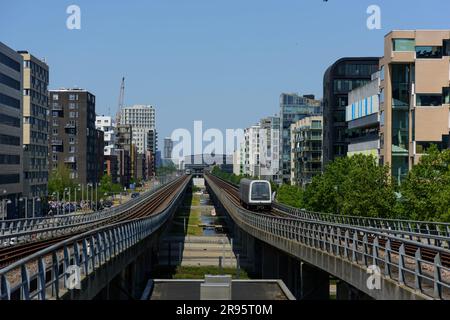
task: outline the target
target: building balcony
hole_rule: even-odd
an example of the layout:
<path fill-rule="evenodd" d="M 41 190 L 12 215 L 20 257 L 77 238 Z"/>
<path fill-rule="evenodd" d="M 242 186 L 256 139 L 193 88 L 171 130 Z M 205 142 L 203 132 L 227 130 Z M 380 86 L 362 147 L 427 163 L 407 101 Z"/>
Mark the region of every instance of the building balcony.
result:
<path fill-rule="evenodd" d="M 52 110 L 57 111 L 63 111 L 63 107 L 60 105 L 52 105 Z"/>
<path fill-rule="evenodd" d="M 73 156 L 65 158 L 64 162 L 67 163 L 76 163 L 76 159 L 75 156 Z"/>
<path fill-rule="evenodd" d="M 59 139 L 52 139 L 51 144 L 54 145 L 63 145 L 63 141 Z"/>
<path fill-rule="evenodd" d="M 71 123 L 67 123 L 65 126 L 66 129 L 75 129 L 76 128 L 76 124 Z"/>

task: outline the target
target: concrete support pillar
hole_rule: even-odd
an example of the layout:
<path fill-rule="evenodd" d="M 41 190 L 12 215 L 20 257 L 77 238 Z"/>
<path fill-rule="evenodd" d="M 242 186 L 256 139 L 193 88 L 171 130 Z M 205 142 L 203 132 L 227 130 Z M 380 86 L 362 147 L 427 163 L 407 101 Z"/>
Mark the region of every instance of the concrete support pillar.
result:
<path fill-rule="evenodd" d="M 305 263 L 302 263 L 300 269 L 301 283 L 300 294 L 300 298 L 306 300 L 329 300 L 330 297 L 329 292 L 330 288 L 329 277 L 328 273 L 309 265 Z"/>

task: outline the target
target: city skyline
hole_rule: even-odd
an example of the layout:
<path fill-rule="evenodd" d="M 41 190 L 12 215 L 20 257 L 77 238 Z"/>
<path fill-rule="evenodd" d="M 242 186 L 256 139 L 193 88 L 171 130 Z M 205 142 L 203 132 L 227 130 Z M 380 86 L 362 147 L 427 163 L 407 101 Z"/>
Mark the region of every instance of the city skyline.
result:
<path fill-rule="evenodd" d="M 81 30 L 68 30 L 65 25 L 68 16 L 65 11 L 70 2 L 64 1 L 56 5 L 44 2 L 32 11 L 25 10 L 27 2 L 10 4 L 1 11 L 17 18 L 6 26 L 1 25 L 8 33 L 2 36 L 3 43 L 17 50 L 27 50 L 40 58 L 44 57 L 52 70 L 49 89 L 78 86 L 94 92 L 98 98 L 97 115 L 116 115 L 121 77 L 126 77 L 125 105 L 152 104 L 158 111 L 158 130 L 164 138 L 177 128 L 192 130 L 193 120 L 203 120 L 205 128 L 243 128 L 250 125 L 247 119 L 259 118 L 277 113 L 279 94 L 283 92 L 297 92 L 301 94 L 313 94 L 322 99 L 322 80 L 326 67 L 342 56 L 382 56 L 383 37 L 392 29 L 445 29 L 445 7 L 450 7 L 449 3 L 437 0 L 424 4 L 418 4 L 412 9 L 405 5 L 405 1 L 376 1 L 381 8 L 382 30 L 370 30 L 366 28 L 367 8 L 372 1 L 353 1 L 351 6 L 340 6 L 338 1 L 330 2 L 317 1 L 302 4 L 291 1 L 281 7 L 272 2 L 246 2 L 237 6 L 232 3 L 214 5 L 204 1 L 197 1 L 187 4 L 156 1 L 149 3 L 139 2 L 129 6 L 117 3 L 101 4 L 78 1 L 82 15 Z M 344 36 L 355 40 L 344 46 L 339 46 L 339 40 Z M 40 14 L 45 14 L 47 24 L 37 24 Z M 43 41 L 39 34 L 46 34 L 57 40 Z M 401 7 L 405 14 L 396 14 Z M 437 5 L 443 10 L 433 10 Z M 31 31 L 28 25 L 36 25 Z"/>

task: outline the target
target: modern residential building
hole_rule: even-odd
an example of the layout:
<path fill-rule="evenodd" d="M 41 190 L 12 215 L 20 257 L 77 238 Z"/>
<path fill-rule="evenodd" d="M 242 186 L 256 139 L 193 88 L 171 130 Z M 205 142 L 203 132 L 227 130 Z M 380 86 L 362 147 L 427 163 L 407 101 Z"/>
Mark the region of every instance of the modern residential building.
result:
<path fill-rule="evenodd" d="M 271 116 L 260 120 L 260 133 L 259 137 L 260 141 L 260 157 L 261 179 L 277 182 L 281 182 L 280 175 L 280 135 L 280 118 L 277 116 Z"/>
<path fill-rule="evenodd" d="M 147 146 L 148 131 L 155 128 L 155 110 L 153 106 L 149 105 L 136 105 L 124 108 L 120 111 L 119 122 L 120 125 L 132 125 L 133 137 L 132 139 L 137 148 L 137 152 L 140 154 L 144 154 L 148 147 Z"/>
<path fill-rule="evenodd" d="M 129 186 L 132 176 L 132 151 L 134 149 L 132 141 L 132 129 L 131 125 L 118 125 L 116 128 L 116 132 L 115 147 L 117 155 L 118 167 L 118 183 L 120 183 L 124 186 Z"/>
<path fill-rule="evenodd" d="M 261 172 L 260 163 L 260 124 L 256 124 L 244 130 L 243 152 L 243 156 L 241 161 L 243 162 L 243 174 L 248 175 L 254 177 L 259 177 Z"/>
<path fill-rule="evenodd" d="M 233 156 L 233 174 L 237 175 L 241 175 L 242 174 L 242 170 L 241 153 L 241 148 L 240 145 L 238 149 L 234 151 Z"/>
<path fill-rule="evenodd" d="M 51 112 L 49 145 L 51 149 L 51 169 L 55 170 L 59 167 L 67 167 L 70 172 L 70 177 L 81 184 L 94 183 L 98 181 L 97 133 L 95 126 L 95 96 L 87 90 L 76 88 L 72 89 L 49 90 L 49 97 Z"/>
<path fill-rule="evenodd" d="M 310 115 L 321 113 L 321 101 L 315 99 L 314 95 L 307 95 L 301 96 L 295 93 L 282 93 L 280 96 L 280 127 L 281 131 L 280 138 L 280 146 L 281 150 L 280 157 L 280 163 L 279 167 L 282 175 L 281 178 L 283 182 L 289 182 L 291 177 L 291 172 L 290 168 L 291 162 L 291 148 L 290 125 L 303 118 Z"/>
<path fill-rule="evenodd" d="M 32 199 L 38 197 L 42 197 L 47 195 L 48 174 L 49 170 L 48 165 L 49 160 L 48 137 L 49 130 L 48 115 L 48 96 L 49 68 L 47 64 L 26 51 L 19 51 L 23 59 L 23 153 L 23 168 L 24 172 L 23 183 L 23 193 L 26 198 Z"/>
<path fill-rule="evenodd" d="M 346 108 L 346 114 L 348 146 L 347 156 L 351 156 L 357 154 L 373 155 L 379 162 L 380 150 L 380 143 L 379 134 L 380 124 L 379 101 L 380 71 L 372 75 L 372 81 L 367 84 L 349 92 L 348 96 L 349 104 Z"/>
<path fill-rule="evenodd" d="M 101 115 L 103 116 L 96 116 L 96 124 L 95 122 L 96 129 L 100 130 L 104 132 L 104 155 L 107 156 L 114 154 L 115 136 L 115 124 L 112 117 L 111 116 L 107 116 Z"/>
<path fill-rule="evenodd" d="M 96 167 L 97 177 L 96 181 L 100 181 L 102 177 L 104 174 L 105 165 L 104 160 L 105 162 L 104 153 L 104 145 L 105 147 L 104 138 L 104 133 L 102 130 L 96 129 L 95 133 L 96 135 L 96 161 L 97 159 Z"/>
<path fill-rule="evenodd" d="M 172 159 L 173 143 L 173 142 L 170 137 L 166 137 L 165 139 L 164 137 L 164 146 L 163 155 L 163 159 L 171 160 Z"/>
<path fill-rule="evenodd" d="M 348 140 L 346 134 L 347 127 L 346 120 L 346 108 L 349 104 L 348 99 L 348 93 L 357 88 L 370 82 L 372 74 L 378 71 L 379 57 L 360 57 L 358 58 L 343 58 L 338 60 L 327 69 L 324 75 L 323 84 L 323 107 L 324 127 L 323 156 L 325 165 L 331 161 L 336 157 L 346 156 L 348 149 Z"/>
<path fill-rule="evenodd" d="M 322 155 L 323 123 L 323 117 L 320 115 L 313 115 L 304 118 L 291 125 L 291 184 L 304 187 L 311 182 L 313 177 L 316 175 L 321 174 L 323 161 Z"/>
<path fill-rule="evenodd" d="M 407 173 L 426 151 L 431 144 L 435 144 L 441 149 L 449 148 L 450 116 L 449 112 L 450 102 L 450 30 L 404 30 L 391 32 L 385 36 L 384 45 L 384 56 L 380 61 L 380 144 L 380 157 L 381 163 L 389 164 L 394 178 L 399 184 Z"/>
<path fill-rule="evenodd" d="M 150 152 L 151 156 L 147 156 L 146 158 L 147 176 L 150 177 L 154 176 L 156 171 L 156 155 L 157 149 L 158 137 L 156 129 L 149 129 L 147 136 L 148 134 L 147 141 L 148 141 L 147 148 L 147 152 Z"/>
<path fill-rule="evenodd" d="M 17 208 L 18 200 L 23 194 L 23 129 L 22 125 L 23 105 L 23 57 L 0 41 L 0 218 L 9 218 L 18 217 L 18 212 Z"/>

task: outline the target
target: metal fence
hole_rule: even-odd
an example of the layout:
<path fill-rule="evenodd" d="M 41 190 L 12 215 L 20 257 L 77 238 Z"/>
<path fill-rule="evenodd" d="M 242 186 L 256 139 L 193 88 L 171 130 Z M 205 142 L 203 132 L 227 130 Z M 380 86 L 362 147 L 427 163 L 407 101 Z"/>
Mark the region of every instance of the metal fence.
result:
<path fill-rule="evenodd" d="M 12 264 L 0 271 L 0 300 L 9 300 L 13 299 L 34 300 L 59 299 L 70 290 L 75 288 L 80 282 L 102 266 L 156 231 L 168 220 L 175 210 L 181 199 L 188 181 L 163 211 L 156 215 L 110 225 L 78 235 L 54 245 Z"/>
<path fill-rule="evenodd" d="M 148 200 L 158 191 L 170 185 L 175 179 L 175 177 L 163 185 L 155 186 L 138 197 L 130 200 L 118 206 L 101 211 L 90 213 L 86 213 L 63 215 L 48 217 L 32 218 L 0 221 L 0 248 L 12 246 L 22 243 L 26 243 L 34 241 L 53 237 L 64 234 L 69 234 L 88 227 L 93 227 L 114 217 L 119 215 L 128 210 Z"/>
<path fill-rule="evenodd" d="M 283 204 L 277 202 L 273 202 L 273 208 L 297 218 L 345 224 L 367 228 L 377 229 L 389 232 L 398 231 L 399 235 L 405 238 L 413 239 L 418 234 L 428 235 L 431 237 L 424 237 L 427 244 L 435 244 L 444 247 L 449 248 L 449 241 L 439 242 L 439 240 L 447 240 L 450 236 L 450 223 L 423 221 L 400 219 L 391 219 L 379 218 L 361 217 L 346 215 L 326 213 L 321 213 L 293 207 Z M 240 186 L 217 177 L 218 178 L 238 189 Z M 433 239 L 437 239 L 436 243 L 432 243 Z"/>
<path fill-rule="evenodd" d="M 412 288 L 426 296 L 438 299 L 450 299 L 450 290 L 448 261 L 444 264 L 441 258 L 450 256 L 450 250 L 388 235 L 381 232 L 347 224 L 338 224 L 333 222 L 315 221 L 309 219 L 277 217 L 270 215 L 248 211 L 238 206 L 220 189 L 213 183 L 209 183 L 213 191 L 228 211 L 237 224 L 255 230 L 255 234 L 262 233 L 270 235 L 266 240 L 270 238 L 274 245 L 279 247 L 280 243 L 297 243 L 329 254 L 346 261 L 365 267 L 374 266 L 380 270 L 385 278 L 389 278 L 404 286 Z M 284 250 L 289 254 L 291 247 L 287 244 Z"/>
<path fill-rule="evenodd" d="M 394 234 L 402 238 L 420 241 L 432 245 L 445 248 L 450 248 L 450 223 L 422 221 L 395 219 L 375 218 L 319 213 L 292 207 L 278 203 L 273 203 L 274 208 L 282 212 L 297 218 L 357 226 L 373 229 L 385 233 Z"/>

